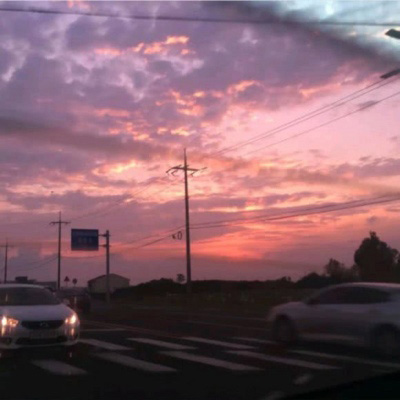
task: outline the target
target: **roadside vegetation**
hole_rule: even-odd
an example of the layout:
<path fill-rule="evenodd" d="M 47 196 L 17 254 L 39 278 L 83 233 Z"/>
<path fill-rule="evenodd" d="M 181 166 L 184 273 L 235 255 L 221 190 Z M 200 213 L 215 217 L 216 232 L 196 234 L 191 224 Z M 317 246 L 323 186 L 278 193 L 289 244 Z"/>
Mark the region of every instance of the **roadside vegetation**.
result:
<path fill-rule="evenodd" d="M 363 240 L 354 254 L 354 264 L 349 267 L 332 257 L 323 268 L 323 272 L 310 272 L 296 281 L 286 276 L 275 280 L 257 281 L 197 280 L 192 282 L 192 294 L 189 299 L 186 295 L 185 278 L 181 273 L 174 279 L 164 278 L 143 283 L 116 291 L 113 295 L 113 302 L 115 306 L 151 307 L 172 308 L 179 309 L 189 307 L 194 309 L 212 312 L 217 311 L 252 313 L 260 313 L 265 314 L 269 308 L 278 304 L 290 301 L 298 301 L 310 295 L 313 291 L 330 285 L 348 282 L 363 281 L 400 282 L 400 261 L 399 252 L 380 239 L 375 232 L 370 232 L 369 236 Z"/>

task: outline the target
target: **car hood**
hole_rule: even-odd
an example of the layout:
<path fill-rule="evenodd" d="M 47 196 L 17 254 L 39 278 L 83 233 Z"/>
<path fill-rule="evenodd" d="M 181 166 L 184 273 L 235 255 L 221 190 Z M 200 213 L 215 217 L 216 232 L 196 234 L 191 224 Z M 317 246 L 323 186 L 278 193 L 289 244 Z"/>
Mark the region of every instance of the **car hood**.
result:
<path fill-rule="evenodd" d="M 272 318 L 272 320 L 275 316 L 277 314 L 283 311 L 288 311 L 295 310 L 300 307 L 301 307 L 302 303 L 303 302 L 298 301 L 294 301 L 292 302 L 284 303 L 276 306 L 272 308 L 268 315 L 268 318 Z"/>
<path fill-rule="evenodd" d="M 297 307 L 303 303 L 299 301 L 293 301 L 291 302 L 285 303 L 278 306 L 278 307 L 283 308 L 290 308 Z"/>
<path fill-rule="evenodd" d="M 55 320 L 64 319 L 70 316 L 73 312 L 70 308 L 63 304 L 59 304 L 55 305 L 46 305 L 24 306 L 4 306 L 0 307 L 0 315 L 4 315 L 9 316 L 15 318 L 19 320 L 31 321 L 38 320 Z"/>

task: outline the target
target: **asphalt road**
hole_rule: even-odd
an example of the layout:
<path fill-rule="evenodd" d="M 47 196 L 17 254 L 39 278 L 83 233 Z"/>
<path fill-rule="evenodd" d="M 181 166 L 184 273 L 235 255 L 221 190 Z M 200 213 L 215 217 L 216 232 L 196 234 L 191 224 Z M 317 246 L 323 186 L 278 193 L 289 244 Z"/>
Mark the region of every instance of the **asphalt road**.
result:
<path fill-rule="evenodd" d="M 80 344 L 72 351 L 64 349 L 32 349 L 2 355 L 0 362 L 0 391 L 2 399 L 170 399 L 178 400 L 205 399 L 220 399 L 273 400 L 297 394 L 306 394 L 318 389 L 333 387 L 345 383 L 386 375 L 400 369 L 400 360 L 385 360 L 374 357 L 366 351 L 318 344 L 301 344 L 291 348 L 283 348 L 268 340 L 268 328 L 263 319 L 139 309 L 130 311 L 131 318 L 103 317 L 99 314 L 94 314 L 83 320 Z"/>

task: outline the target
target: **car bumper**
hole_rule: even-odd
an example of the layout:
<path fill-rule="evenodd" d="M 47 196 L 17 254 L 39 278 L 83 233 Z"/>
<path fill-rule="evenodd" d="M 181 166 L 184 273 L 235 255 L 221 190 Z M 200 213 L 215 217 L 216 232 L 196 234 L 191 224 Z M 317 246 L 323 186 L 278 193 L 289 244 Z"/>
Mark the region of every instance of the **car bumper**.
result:
<path fill-rule="evenodd" d="M 31 348 L 36 347 L 65 346 L 71 346 L 78 343 L 80 331 L 79 326 L 73 327 L 67 327 L 63 326 L 56 329 L 36 330 L 38 329 L 29 329 L 18 326 L 17 328 L 0 331 L 0 349 L 15 349 L 27 347 Z"/>

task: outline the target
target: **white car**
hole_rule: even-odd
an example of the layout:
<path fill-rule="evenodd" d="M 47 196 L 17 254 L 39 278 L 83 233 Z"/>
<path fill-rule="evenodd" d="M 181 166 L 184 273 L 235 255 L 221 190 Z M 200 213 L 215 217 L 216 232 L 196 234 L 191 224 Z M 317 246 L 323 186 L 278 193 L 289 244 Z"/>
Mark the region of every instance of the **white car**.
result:
<path fill-rule="evenodd" d="M 0 349 L 14 349 L 22 347 L 45 346 L 52 346 L 56 345 L 68 346 L 75 345 L 79 339 L 80 323 L 76 313 L 60 301 L 57 297 L 44 287 L 36 285 L 20 284 L 2 284 L 0 287 Z"/>
<path fill-rule="evenodd" d="M 370 283 L 351 283 L 332 286 L 319 291 L 304 301 L 287 303 L 274 307 L 267 318 L 272 325 L 272 335 L 275 341 L 288 343 L 293 342 L 298 339 L 324 341 L 365 346 L 370 346 L 381 354 L 390 355 L 400 355 L 400 284 Z"/>

